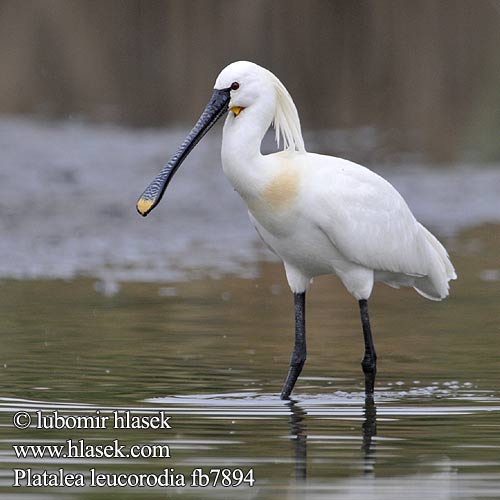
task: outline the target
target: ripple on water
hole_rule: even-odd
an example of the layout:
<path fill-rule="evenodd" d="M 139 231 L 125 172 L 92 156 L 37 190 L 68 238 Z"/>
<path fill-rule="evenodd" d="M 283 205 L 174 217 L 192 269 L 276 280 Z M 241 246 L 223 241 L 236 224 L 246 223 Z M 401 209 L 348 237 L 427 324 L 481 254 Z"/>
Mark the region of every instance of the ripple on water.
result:
<path fill-rule="evenodd" d="M 168 412 L 175 424 L 171 433 L 127 432 L 127 441 L 168 444 L 173 450 L 169 466 L 189 470 L 195 467 L 253 467 L 256 472 L 258 488 L 238 490 L 238 498 L 303 498 L 316 500 L 331 499 L 421 499 L 424 494 L 434 499 L 494 498 L 500 487 L 498 451 L 500 447 L 497 433 L 500 398 L 492 397 L 468 382 L 446 381 L 427 384 L 388 384 L 376 393 L 375 406 L 366 401 L 362 392 L 341 392 L 297 395 L 293 401 L 281 401 L 276 393 L 240 392 L 166 396 L 149 398 L 131 407 L 94 405 L 75 402 L 55 402 L 17 398 L 0 398 L 0 416 L 10 417 L 14 411 L 57 410 L 67 415 L 81 415 L 127 409 L 144 414 L 154 414 L 161 410 Z M 2 425 L 0 443 L 10 445 L 0 458 L 0 488 L 8 487 L 12 467 L 41 467 L 51 469 L 86 470 L 93 466 L 118 471 L 159 472 L 166 464 L 148 460 L 106 459 L 42 459 L 16 459 L 10 446 L 12 442 L 25 443 L 34 442 L 55 443 L 68 438 L 67 432 L 40 437 L 12 432 L 7 425 Z M 217 488 L 203 492 L 203 498 L 234 498 L 234 493 Z M 91 440 L 109 439 L 109 435 L 86 429 L 85 438 Z M 163 490 L 148 490 L 149 496 L 164 495 Z M 125 488 L 126 495 L 139 493 L 132 488 Z M 487 421 L 480 417 L 497 414 Z"/>

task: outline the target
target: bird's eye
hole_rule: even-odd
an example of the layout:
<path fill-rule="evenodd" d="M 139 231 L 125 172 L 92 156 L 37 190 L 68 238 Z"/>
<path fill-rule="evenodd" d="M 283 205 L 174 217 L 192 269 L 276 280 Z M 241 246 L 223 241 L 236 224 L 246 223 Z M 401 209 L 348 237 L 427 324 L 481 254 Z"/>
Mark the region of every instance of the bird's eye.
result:
<path fill-rule="evenodd" d="M 240 86 L 238 82 L 233 82 L 231 85 L 231 90 L 237 90 L 239 87 Z"/>

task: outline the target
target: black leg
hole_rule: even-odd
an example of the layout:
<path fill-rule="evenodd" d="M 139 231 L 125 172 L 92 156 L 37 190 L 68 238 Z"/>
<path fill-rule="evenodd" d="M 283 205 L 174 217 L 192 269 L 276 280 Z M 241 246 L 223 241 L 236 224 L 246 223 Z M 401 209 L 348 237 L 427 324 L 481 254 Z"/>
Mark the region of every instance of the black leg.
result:
<path fill-rule="evenodd" d="M 370 325 L 367 300 L 359 300 L 359 304 L 361 317 L 365 348 L 364 355 L 361 365 L 365 376 L 365 392 L 367 397 L 373 397 L 376 372 L 376 363 L 377 357 L 373 341 Z"/>
<path fill-rule="evenodd" d="M 289 399 L 290 394 L 292 391 L 297 379 L 301 372 L 306 359 L 305 317 L 305 293 L 294 293 L 295 325 L 295 341 L 294 348 L 291 359 L 289 371 L 281 394 L 281 399 Z"/>

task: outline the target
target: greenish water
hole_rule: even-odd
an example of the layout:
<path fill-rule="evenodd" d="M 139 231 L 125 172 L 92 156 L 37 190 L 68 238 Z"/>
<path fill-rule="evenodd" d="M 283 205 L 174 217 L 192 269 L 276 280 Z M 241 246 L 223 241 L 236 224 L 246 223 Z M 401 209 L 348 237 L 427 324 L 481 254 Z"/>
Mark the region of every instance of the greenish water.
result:
<path fill-rule="evenodd" d="M 308 361 L 296 388 L 294 403 L 279 401 L 279 392 L 285 376 L 293 340 L 292 302 L 280 264 L 261 263 L 257 279 L 231 277 L 176 283 L 124 283 L 106 296 L 92 278 L 67 281 L 0 281 L 0 324 L 3 342 L 0 357 L 0 489 L 2 498 L 245 498 L 365 499 L 370 498 L 500 498 L 500 321 L 499 314 L 500 278 L 498 257 L 499 225 L 484 225 L 462 233 L 449 244 L 460 279 L 452 284 L 452 297 L 441 303 L 428 302 L 412 291 L 377 286 L 370 304 L 379 364 L 375 407 L 365 406 L 360 365 L 362 340 L 356 303 L 332 276 L 316 280 L 308 296 Z M 166 467 L 189 478 L 193 469 L 228 468 L 254 471 L 255 486 L 186 488 L 40 488 L 12 487 L 15 468 L 89 474 L 92 467 L 99 472 L 134 474 L 160 474 Z M 162 410 L 170 417 L 171 429 L 15 429 L 12 419 L 18 410 L 34 416 L 37 409 L 49 413 L 57 410 L 64 415 L 94 415 L 99 408 L 104 416 L 117 409 L 153 416 Z M 124 444 L 169 444 L 171 458 L 16 458 L 12 444 L 62 444 L 69 438 L 94 445 L 118 439 Z"/>

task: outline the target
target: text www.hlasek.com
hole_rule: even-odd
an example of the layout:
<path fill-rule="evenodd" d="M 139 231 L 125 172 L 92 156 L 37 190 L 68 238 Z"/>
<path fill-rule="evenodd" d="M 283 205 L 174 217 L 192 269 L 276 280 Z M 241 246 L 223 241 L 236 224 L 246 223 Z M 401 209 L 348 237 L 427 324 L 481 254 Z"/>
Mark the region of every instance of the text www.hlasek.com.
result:
<path fill-rule="evenodd" d="M 29 468 L 13 468 L 13 487 L 20 487 L 196 487 L 226 487 L 253 486 L 255 482 L 253 468 L 245 470 L 237 467 L 223 468 L 194 468 L 189 471 L 180 472 L 171 467 L 165 467 L 161 471 L 150 473 L 140 473 L 128 472 L 124 473 L 104 472 L 91 468 L 85 471 L 74 472 L 68 471 L 61 467 L 56 470 L 41 470 Z M 136 431 L 151 430 L 167 432 L 172 428 L 170 422 L 171 417 L 162 410 L 151 412 L 145 415 L 138 415 L 129 410 L 118 410 L 108 411 L 94 410 L 85 415 L 76 415 L 66 414 L 58 411 L 40 410 L 30 411 L 22 410 L 15 413 L 12 420 L 14 427 L 19 430 L 33 429 L 47 431 L 94 429 L 120 431 L 131 429 Z M 163 459 L 171 459 L 170 446 L 163 443 L 126 445 L 118 439 L 110 440 L 97 444 L 94 439 L 68 439 L 61 443 L 48 444 L 36 443 L 29 444 L 23 443 L 11 444 L 15 457 L 30 464 L 39 460 L 45 465 L 48 460 L 87 459 L 142 459 Z"/>
<path fill-rule="evenodd" d="M 168 445 L 148 445 L 144 444 L 138 445 L 133 445 L 127 450 L 126 445 L 120 444 L 118 440 L 113 440 L 110 444 L 102 445 L 90 444 L 85 444 L 84 439 L 75 441 L 68 439 L 65 444 L 57 445 L 13 445 L 12 447 L 17 458 L 121 458 L 170 458 L 170 449 Z"/>

